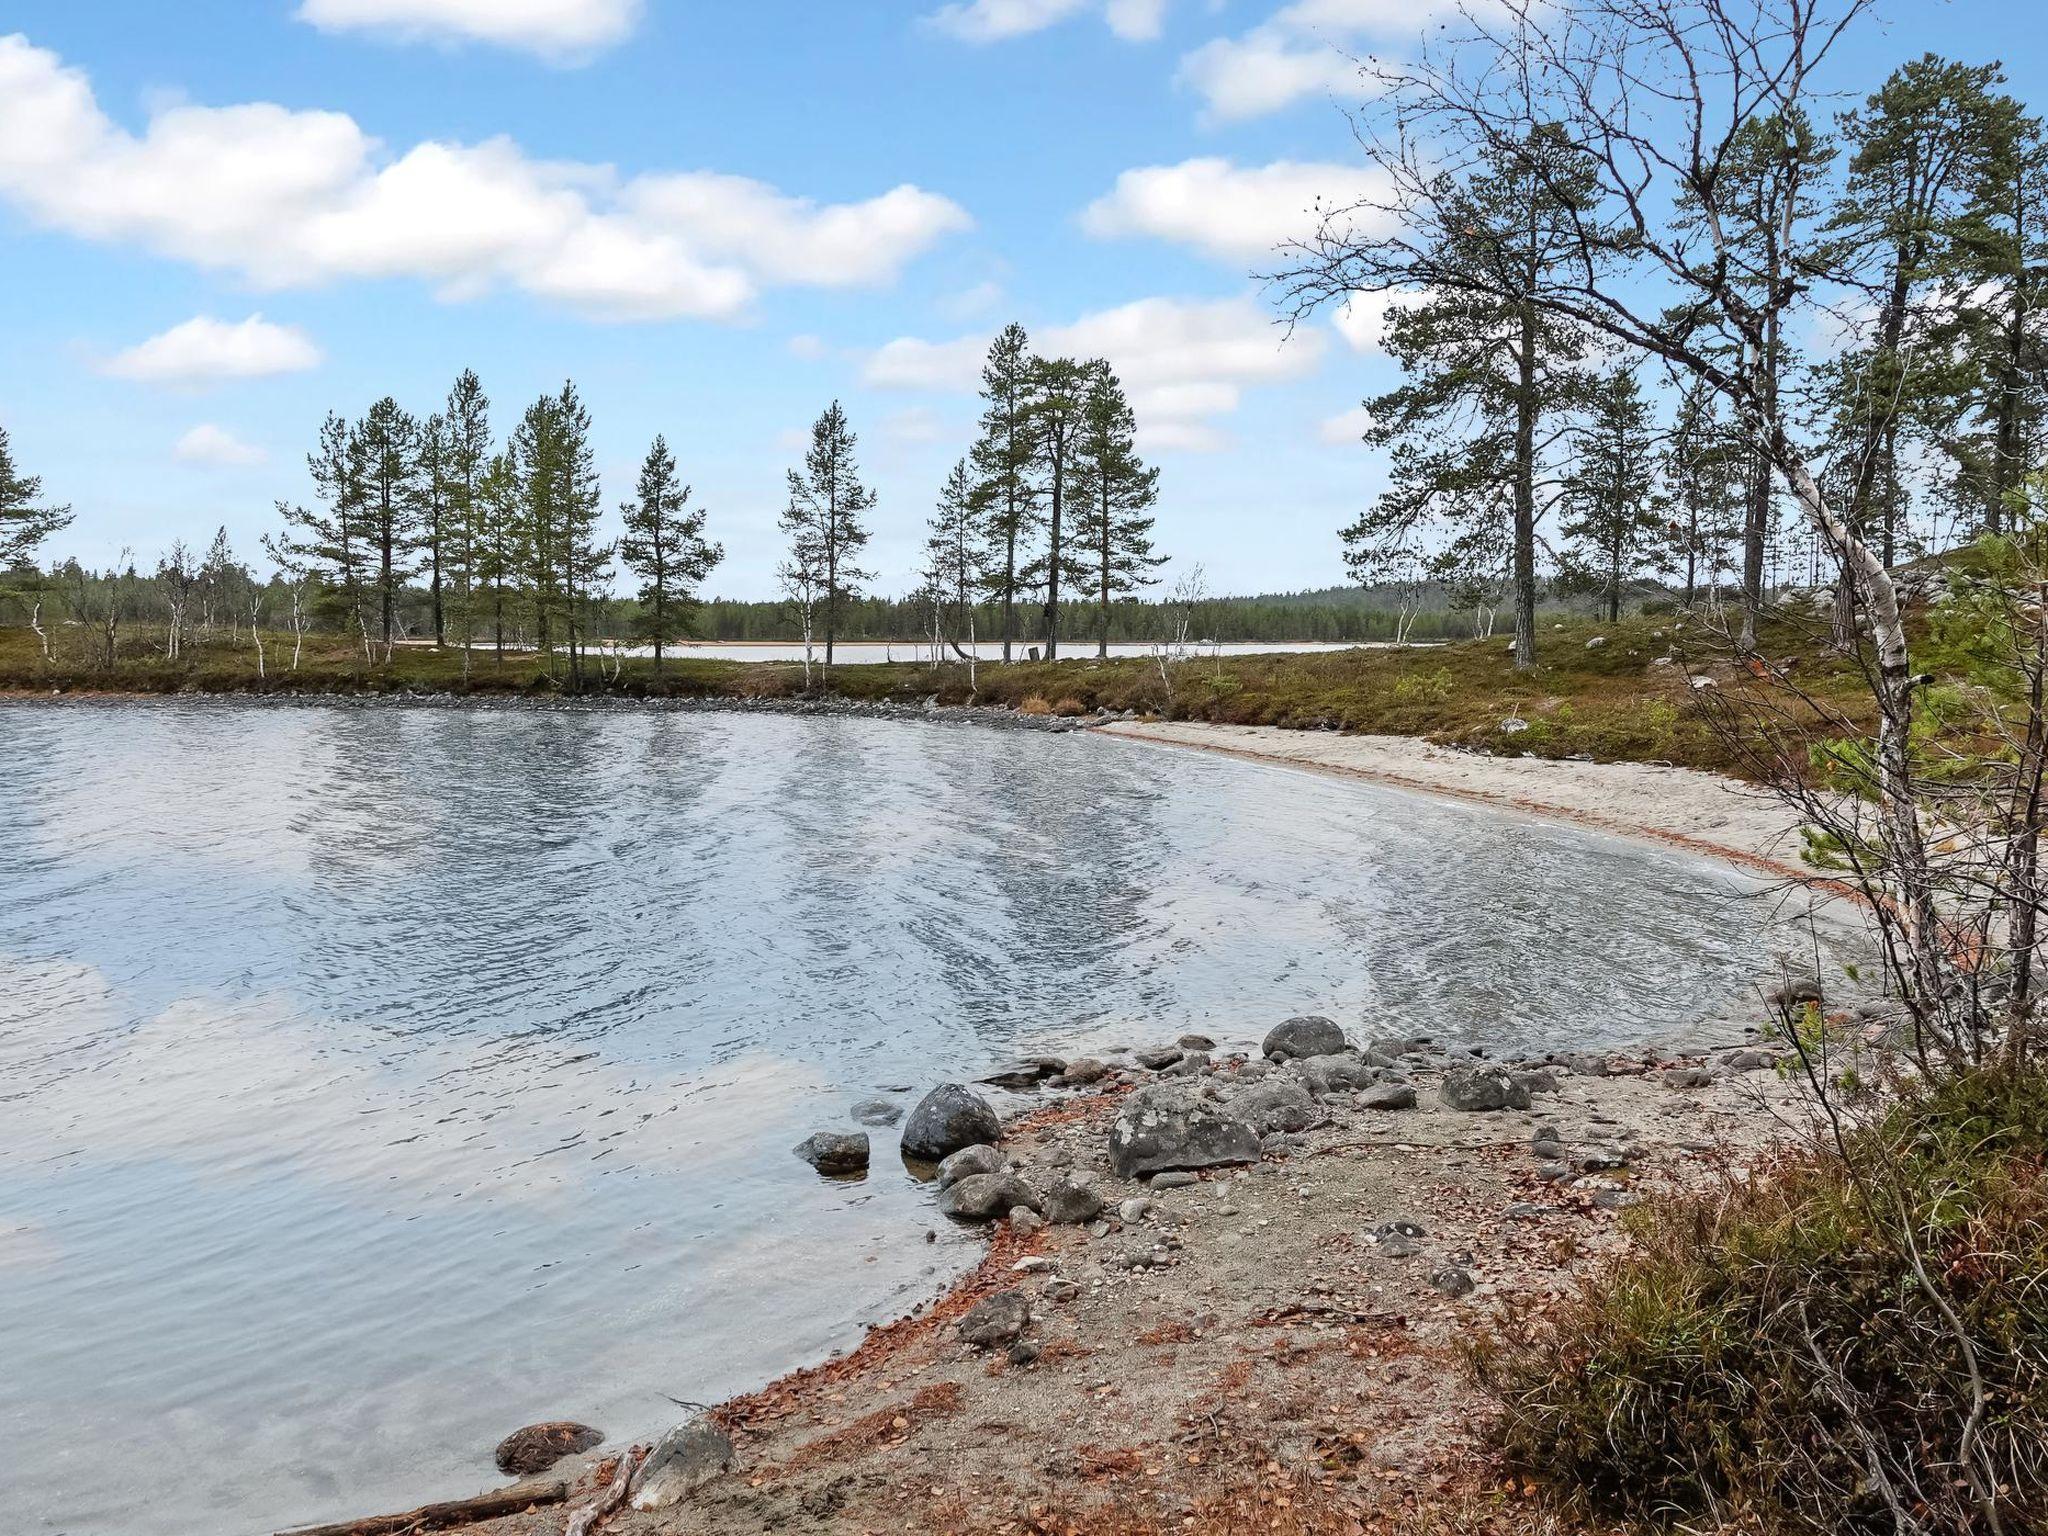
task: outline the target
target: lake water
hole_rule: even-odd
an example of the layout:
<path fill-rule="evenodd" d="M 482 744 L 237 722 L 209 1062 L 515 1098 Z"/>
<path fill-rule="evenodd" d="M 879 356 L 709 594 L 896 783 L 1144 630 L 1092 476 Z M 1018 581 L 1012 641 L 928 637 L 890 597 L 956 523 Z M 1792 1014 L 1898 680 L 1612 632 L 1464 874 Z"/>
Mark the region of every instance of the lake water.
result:
<path fill-rule="evenodd" d="M 1358 649 L 1389 649 L 1390 641 L 1333 642 L 1296 641 L 1292 642 L 1191 642 L 1186 651 L 1189 659 L 1243 655 L 1324 653 Z M 683 642 L 665 653 L 680 657 L 763 662 L 801 662 L 804 650 L 800 642 L 712 642 Z M 930 642 L 904 641 L 899 642 L 842 642 L 835 646 L 834 661 L 841 663 L 930 663 Z M 1097 658 L 1094 641 L 1062 641 L 1061 661 L 1091 661 Z M 1156 654 L 1154 645 L 1116 642 L 1109 646 L 1111 659 L 1150 658 Z M 1002 643 L 983 640 L 970 647 L 981 661 L 1000 661 Z M 1021 640 L 1013 643 L 1013 658 L 1024 661 L 1032 648 L 1042 648 L 1042 640 Z M 627 655 L 652 657 L 652 647 L 627 648 Z M 814 643 L 814 661 L 823 662 L 823 640 Z M 957 655 L 948 647 L 944 659 L 957 664 Z"/>
<path fill-rule="evenodd" d="M 788 1149 L 866 1096 L 978 1073 L 1018 1051 L 1154 1042 L 1190 1029 L 1246 1040 L 1293 1012 L 1327 1011 L 1358 1033 L 1419 1032 L 1502 1047 L 1612 1044 L 1680 1030 L 1735 1000 L 1765 963 L 1764 900 L 1739 879 L 1684 855 L 1449 802 L 1114 739 L 927 723 L 749 714 L 177 703 L 0 707 L 0 1479 L 19 1529 L 79 1533 L 257 1532 L 491 1487 L 493 1442 L 527 1420 L 577 1416 L 627 1437 L 824 1353 L 932 1292 L 976 1250 L 938 1219 L 880 1131 L 873 1175 L 856 1185 L 820 1181 Z"/>

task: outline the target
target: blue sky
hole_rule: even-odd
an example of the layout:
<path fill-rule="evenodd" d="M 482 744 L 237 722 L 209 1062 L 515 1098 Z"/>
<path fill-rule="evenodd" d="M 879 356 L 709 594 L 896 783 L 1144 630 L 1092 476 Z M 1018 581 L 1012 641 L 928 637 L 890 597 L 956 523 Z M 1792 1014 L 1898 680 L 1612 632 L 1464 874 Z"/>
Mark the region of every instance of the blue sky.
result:
<path fill-rule="evenodd" d="M 1342 110 L 1352 52 L 1411 47 L 1431 0 L 884 0 L 186 0 L 9 0 L 0 10 L 0 322 L 7 340 L 0 409 L 19 461 L 79 514 L 61 552 L 103 562 L 127 545 L 147 564 L 175 536 L 203 541 L 221 523 L 245 554 L 273 522 L 272 501 L 308 495 L 302 456 L 329 407 L 355 414 L 383 392 L 425 412 L 463 366 L 479 371 L 504 426 L 529 399 L 573 376 L 593 409 L 608 502 L 622 497 L 650 437 L 664 432 L 730 552 L 712 586 L 731 595 L 769 596 L 783 477 L 801 429 L 835 396 L 850 409 L 880 502 L 873 561 L 888 592 L 907 586 L 934 490 L 973 434 L 973 360 L 992 330 L 1015 317 L 1049 348 L 1107 353 L 1127 377 L 1161 478 L 1160 544 L 1226 592 L 1329 584 L 1341 578 L 1336 532 L 1380 482 L 1345 413 L 1389 380 L 1361 325 L 1320 324 L 1285 340 L 1251 273 L 1273 241 L 1303 228 L 1308 198 L 1354 174 Z M 1865 90 L 1898 60 L 1932 48 L 1972 62 L 2003 56 L 2018 94 L 2046 104 L 2031 5 L 2014 0 L 1898 0 L 1840 62 L 1843 85 Z"/>

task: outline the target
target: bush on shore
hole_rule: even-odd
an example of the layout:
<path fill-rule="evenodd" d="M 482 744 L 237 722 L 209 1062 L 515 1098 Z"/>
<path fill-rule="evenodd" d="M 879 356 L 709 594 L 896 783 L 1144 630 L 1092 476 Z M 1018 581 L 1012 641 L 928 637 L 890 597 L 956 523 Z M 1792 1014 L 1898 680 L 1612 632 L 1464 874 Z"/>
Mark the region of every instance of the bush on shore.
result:
<path fill-rule="evenodd" d="M 1658 1522 L 1711 1520 L 1772 1532 L 1883 1533 L 2048 1531 L 2048 1071 L 2000 1065 L 1915 1090 L 1879 1114 L 1749 1180 L 1645 1205 L 1631 1215 L 1633 1250 L 1545 1318 L 1516 1318 L 1472 1352 L 1477 1378 L 1502 1407 L 1496 1445 L 1510 1467 L 1545 1481 L 1585 1513 Z"/>

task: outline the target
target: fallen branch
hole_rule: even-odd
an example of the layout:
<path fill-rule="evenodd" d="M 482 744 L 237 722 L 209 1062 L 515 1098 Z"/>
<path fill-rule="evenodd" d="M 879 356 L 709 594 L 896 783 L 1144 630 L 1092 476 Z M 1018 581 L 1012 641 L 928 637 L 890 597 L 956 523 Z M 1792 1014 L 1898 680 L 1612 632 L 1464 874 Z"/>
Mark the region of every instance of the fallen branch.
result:
<path fill-rule="evenodd" d="M 401 1532 L 437 1530 L 464 1525 L 565 1502 L 569 1493 L 568 1483 L 558 1482 L 516 1486 L 462 1499 L 425 1505 L 407 1512 L 367 1517 L 280 1532 L 277 1536 L 392 1536 Z"/>
<path fill-rule="evenodd" d="M 629 1448 L 621 1456 L 610 1482 L 593 1500 L 572 1512 L 564 1528 L 564 1536 L 591 1536 L 601 1523 L 624 1504 L 634 1475 L 646 1454 L 645 1448 L 636 1445 Z"/>

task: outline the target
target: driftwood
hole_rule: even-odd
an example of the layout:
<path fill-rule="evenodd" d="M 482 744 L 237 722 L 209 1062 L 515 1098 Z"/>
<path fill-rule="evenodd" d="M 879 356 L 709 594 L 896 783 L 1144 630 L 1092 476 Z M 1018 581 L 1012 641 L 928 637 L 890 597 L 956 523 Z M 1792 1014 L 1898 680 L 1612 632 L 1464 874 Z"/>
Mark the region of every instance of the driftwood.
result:
<path fill-rule="evenodd" d="M 611 1481 L 591 1502 L 577 1508 L 571 1513 L 564 1530 L 564 1536 L 590 1536 L 606 1518 L 624 1504 L 634 1476 L 646 1454 L 645 1448 L 635 1445 L 621 1455 Z"/>
<path fill-rule="evenodd" d="M 566 1502 L 569 1491 L 568 1483 L 560 1482 L 520 1485 L 458 1500 L 425 1505 L 403 1513 L 364 1517 L 354 1520 L 292 1529 L 277 1536 L 392 1536 L 404 1532 L 437 1530 L 523 1512 L 532 1508 Z"/>

